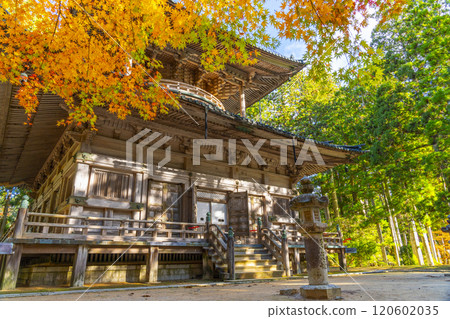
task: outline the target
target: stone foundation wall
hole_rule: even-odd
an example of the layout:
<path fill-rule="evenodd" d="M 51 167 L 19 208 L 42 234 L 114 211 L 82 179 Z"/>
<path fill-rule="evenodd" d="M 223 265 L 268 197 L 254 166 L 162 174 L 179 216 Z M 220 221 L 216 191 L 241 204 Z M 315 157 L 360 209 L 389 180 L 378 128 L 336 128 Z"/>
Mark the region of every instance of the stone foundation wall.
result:
<path fill-rule="evenodd" d="M 56 266 L 34 265 L 30 266 L 22 267 L 19 272 L 17 286 L 69 286 L 72 273 L 72 266 Z M 135 265 L 131 264 L 129 265 L 115 265 L 110 268 L 97 283 L 118 283 L 129 282 L 134 283 L 141 282 L 145 282 L 146 265 Z M 160 264 L 158 271 L 158 281 L 180 280 L 201 278 L 202 274 L 202 263 L 174 263 L 172 264 Z M 86 271 L 85 284 L 92 284 L 110 265 L 88 265 Z"/>

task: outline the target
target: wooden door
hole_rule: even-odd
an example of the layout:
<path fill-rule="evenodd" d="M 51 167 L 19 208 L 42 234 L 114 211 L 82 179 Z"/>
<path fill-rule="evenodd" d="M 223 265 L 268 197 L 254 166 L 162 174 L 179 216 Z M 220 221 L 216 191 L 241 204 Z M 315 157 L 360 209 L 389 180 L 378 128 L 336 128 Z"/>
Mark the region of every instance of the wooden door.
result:
<path fill-rule="evenodd" d="M 148 190 L 147 211 L 147 215 L 148 219 L 160 219 L 162 221 L 181 222 L 181 200 L 179 197 L 181 194 L 181 185 L 177 184 L 155 181 L 149 180 Z"/>
<path fill-rule="evenodd" d="M 235 192 L 233 193 L 229 193 L 228 202 L 228 214 L 229 226 L 233 228 L 236 236 L 241 236 L 245 237 L 249 236 L 250 232 L 250 228 L 248 197 L 248 192 Z"/>

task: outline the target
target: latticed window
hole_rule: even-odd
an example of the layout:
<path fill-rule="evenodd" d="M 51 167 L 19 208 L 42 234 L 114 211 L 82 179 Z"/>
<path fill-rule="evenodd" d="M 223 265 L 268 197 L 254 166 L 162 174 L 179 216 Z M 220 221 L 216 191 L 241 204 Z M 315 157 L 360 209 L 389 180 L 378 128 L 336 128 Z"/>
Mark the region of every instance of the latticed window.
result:
<path fill-rule="evenodd" d="M 199 191 L 197 192 L 197 196 L 199 199 L 203 199 L 210 200 L 220 202 L 226 202 L 226 193 L 219 193 L 203 191 Z"/>
<path fill-rule="evenodd" d="M 292 214 L 289 205 L 289 198 L 275 197 L 274 196 L 273 211 L 276 216 L 285 217 L 292 216 Z"/>
<path fill-rule="evenodd" d="M 96 196 L 108 198 L 120 199 L 124 199 L 131 200 L 131 188 L 132 176 L 128 174 L 124 174 L 101 170 L 97 169 L 93 169 L 90 187 L 90 191 L 91 195 Z"/>

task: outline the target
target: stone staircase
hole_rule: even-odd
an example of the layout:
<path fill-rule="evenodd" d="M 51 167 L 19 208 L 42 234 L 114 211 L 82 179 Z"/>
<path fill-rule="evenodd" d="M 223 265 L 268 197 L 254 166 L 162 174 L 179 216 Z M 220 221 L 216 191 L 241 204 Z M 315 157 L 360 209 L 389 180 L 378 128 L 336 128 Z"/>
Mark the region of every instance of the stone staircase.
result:
<path fill-rule="evenodd" d="M 267 249 L 263 245 L 255 244 L 235 244 L 235 280 L 248 279 L 262 279 L 278 277 L 282 277 L 283 273 L 282 267 Z M 227 280 L 229 276 L 227 264 L 220 261 L 215 253 L 211 249 L 210 253 L 211 259 L 215 266 L 215 269 L 221 279 Z"/>

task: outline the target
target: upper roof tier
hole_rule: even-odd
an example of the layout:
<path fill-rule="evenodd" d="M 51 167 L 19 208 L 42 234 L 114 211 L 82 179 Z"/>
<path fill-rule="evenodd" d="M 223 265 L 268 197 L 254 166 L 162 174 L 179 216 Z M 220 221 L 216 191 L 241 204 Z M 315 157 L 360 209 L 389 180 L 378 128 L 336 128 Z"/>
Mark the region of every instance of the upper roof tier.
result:
<path fill-rule="evenodd" d="M 236 114 L 240 112 L 240 90 L 242 86 L 245 97 L 246 107 L 250 106 L 261 99 L 284 83 L 306 66 L 303 62 L 290 59 L 263 49 L 248 46 L 248 50 L 258 50 L 259 53 L 256 64 L 247 66 L 226 64 L 223 70 L 212 72 L 208 72 L 202 68 L 200 61 L 202 50 L 199 44 L 190 44 L 182 51 L 169 48 L 163 50 L 155 48 L 149 48 L 147 54 L 162 62 L 163 67 L 159 69 L 163 79 L 172 80 L 189 84 L 200 88 L 208 92 L 218 98 L 222 103 L 225 110 Z"/>

